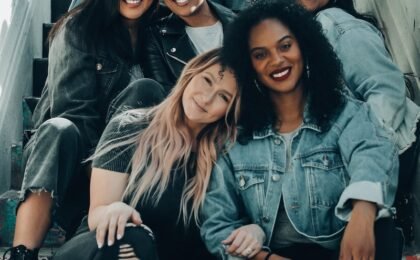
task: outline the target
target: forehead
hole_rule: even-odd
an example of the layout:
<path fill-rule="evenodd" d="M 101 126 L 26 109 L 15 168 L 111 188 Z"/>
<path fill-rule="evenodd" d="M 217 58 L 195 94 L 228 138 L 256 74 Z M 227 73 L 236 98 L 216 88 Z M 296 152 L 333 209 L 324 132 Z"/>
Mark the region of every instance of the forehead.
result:
<path fill-rule="evenodd" d="M 287 35 L 294 35 L 290 31 L 288 27 L 278 20 L 274 18 L 269 18 L 271 19 L 266 19 L 262 21 L 253 27 L 251 29 L 249 39 L 249 44 L 251 48 L 254 47 L 267 45 L 271 42 L 276 42 L 283 37 Z"/>
<path fill-rule="evenodd" d="M 203 71 L 202 73 L 210 73 L 214 78 L 218 84 L 220 88 L 222 88 L 228 91 L 233 94 L 234 93 L 236 93 L 237 87 L 236 79 L 231 69 L 227 68 L 223 68 L 218 64 L 214 64 Z"/>

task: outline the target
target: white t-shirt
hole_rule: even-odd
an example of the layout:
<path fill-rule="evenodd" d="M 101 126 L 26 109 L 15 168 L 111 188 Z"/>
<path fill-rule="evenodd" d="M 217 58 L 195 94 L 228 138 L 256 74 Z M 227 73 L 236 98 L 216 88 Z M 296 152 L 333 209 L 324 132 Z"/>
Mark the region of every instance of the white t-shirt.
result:
<path fill-rule="evenodd" d="M 216 23 L 210 26 L 198 27 L 192 27 L 186 26 L 186 32 L 195 49 L 196 55 L 222 46 L 223 40 L 223 27 L 220 21 L 217 21 Z"/>

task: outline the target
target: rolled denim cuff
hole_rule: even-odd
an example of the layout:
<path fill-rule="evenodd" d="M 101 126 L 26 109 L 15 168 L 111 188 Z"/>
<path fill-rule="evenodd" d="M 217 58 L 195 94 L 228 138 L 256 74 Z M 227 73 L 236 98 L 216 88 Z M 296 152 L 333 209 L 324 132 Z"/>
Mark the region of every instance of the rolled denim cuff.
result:
<path fill-rule="evenodd" d="M 335 215 L 340 219 L 344 221 L 349 221 L 352 211 L 352 206 L 349 200 L 362 200 L 371 202 L 376 203 L 378 209 L 376 219 L 387 217 L 391 216 L 390 208 L 385 205 L 383 195 L 383 189 L 381 184 L 377 182 L 361 181 L 350 184 L 343 192 L 335 209 Z"/>

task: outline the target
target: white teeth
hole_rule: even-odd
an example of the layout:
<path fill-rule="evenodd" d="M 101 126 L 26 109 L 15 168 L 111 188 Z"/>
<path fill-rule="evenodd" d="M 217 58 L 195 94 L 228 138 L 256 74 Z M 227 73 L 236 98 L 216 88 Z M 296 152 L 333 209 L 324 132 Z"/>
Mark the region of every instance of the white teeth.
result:
<path fill-rule="evenodd" d="M 175 2 L 178 4 L 184 4 L 189 1 L 187 0 L 176 0 Z"/>
<path fill-rule="evenodd" d="M 279 73 L 273 74 L 274 79 L 275 78 L 279 78 L 287 74 L 290 70 L 291 69 L 288 69 L 284 71 Z"/>
<path fill-rule="evenodd" d="M 125 3 L 132 4 L 138 4 L 142 1 L 140 0 L 124 0 L 127 2 Z"/>

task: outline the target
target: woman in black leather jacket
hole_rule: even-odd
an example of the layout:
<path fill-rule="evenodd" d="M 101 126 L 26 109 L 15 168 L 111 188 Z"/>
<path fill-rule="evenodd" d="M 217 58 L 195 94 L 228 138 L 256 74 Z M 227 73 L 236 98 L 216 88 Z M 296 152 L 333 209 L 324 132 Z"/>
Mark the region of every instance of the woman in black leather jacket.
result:
<path fill-rule="evenodd" d="M 144 78 L 139 54 L 142 50 L 145 27 L 157 7 L 158 0 L 87 0 L 74 9 L 57 22 L 50 35 L 50 44 L 48 76 L 40 101 L 35 110 L 33 117 L 36 129 L 25 150 L 27 159 L 21 193 L 21 201 L 17 210 L 16 227 L 10 259 L 37 259 L 37 252 L 51 224 L 56 221 L 70 236 L 86 211 L 88 202 L 88 174 L 90 166 L 80 162 L 88 157 L 95 147 L 106 124 L 114 114 L 127 107 L 146 107 L 157 103 L 164 98 L 162 88 L 155 82 Z"/>
<path fill-rule="evenodd" d="M 228 23 L 233 20 L 235 14 L 227 8 L 209 0 L 190 0 L 186 1 L 164 0 L 165 5 L 171 10 L 171 14 L 163 18 L 150 27 L 149 35 L 146 41 L 145 62 L 146 64 L 144 73 L 146 77 L 151 78 L 159 82 L 165 88 L 166 94 L 174 85 L 186 63 L 197 55 L 207 50 L 213 49 L 221 46 L 223 38 L 223 33 Z M 194 40 L 194 35 L 199 38 L 198 42 Z M 206 45 L 207 49 L 201 47 Z"/>

